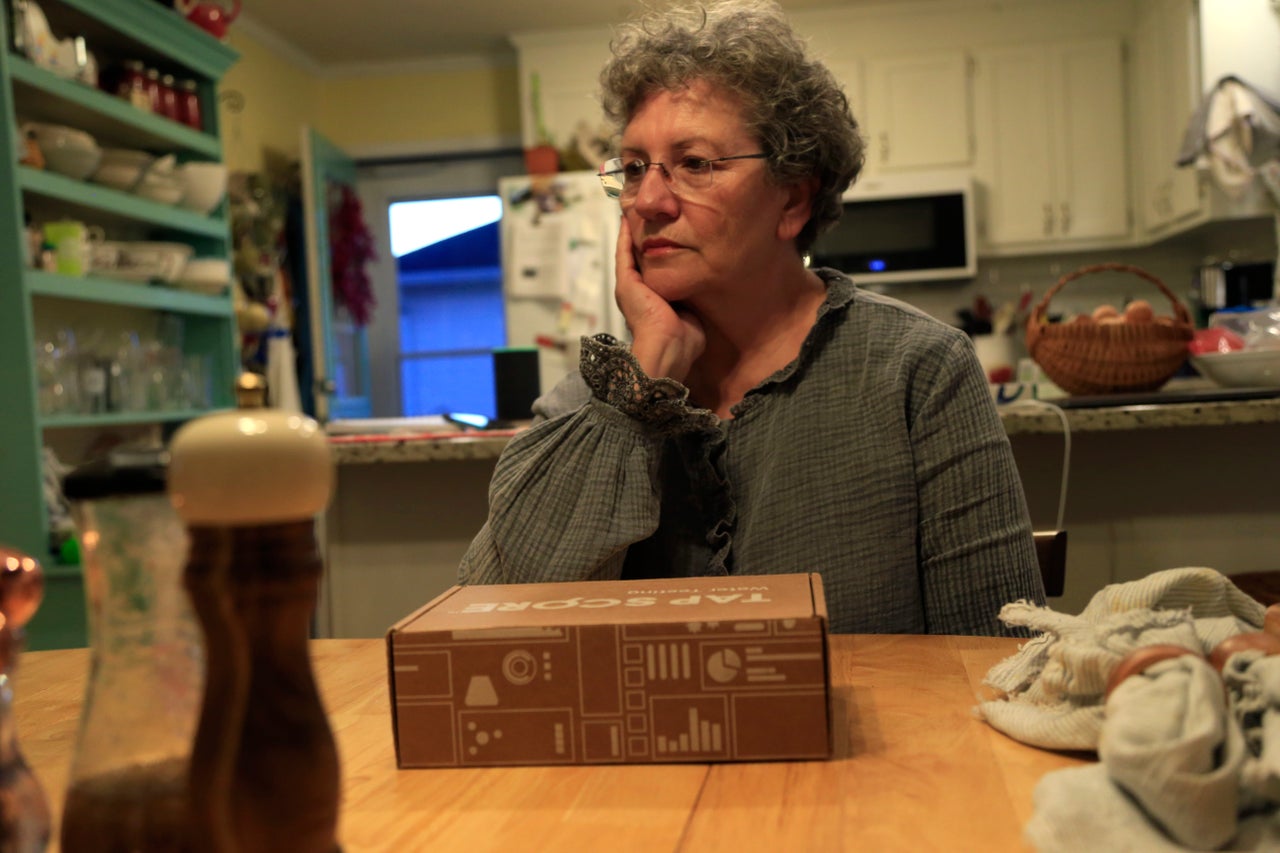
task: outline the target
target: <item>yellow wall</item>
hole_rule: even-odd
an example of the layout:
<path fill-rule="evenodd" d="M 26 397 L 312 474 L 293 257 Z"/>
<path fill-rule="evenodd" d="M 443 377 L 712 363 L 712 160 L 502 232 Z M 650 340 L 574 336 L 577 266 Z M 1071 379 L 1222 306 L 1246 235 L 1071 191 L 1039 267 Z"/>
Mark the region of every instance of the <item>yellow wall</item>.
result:
<path fill-rule="evenodd" d="M 228 42 L 242 55 L 224 78 L 219 115 L 226 161 L 233 171 L 263 172 L 267 149 L 294 161 L 299 155 L 299 127 L 308 124 L 350 153 L 395 149 L 398 153 L 437 146 L 442 142 L 474 138 L 519 137 L 520 117 L 517 70 L 514 64 L 453 70 L 328 78 L 290 60 L 233 26 Z M 243 109 L 235 112 L 235 93 L 242 97 Z"/>
<path fill-rule="evenodd" d="M 321 82 L 318 77 L 233 28 L 228 41 L 242 56 L 223 78 L 219 118 L 224 146 L 224 159 L 232 171 L 262 172 L 264 163 L 264 151 L 269 148 L 296 160 L 299 149 L 299 127 L 314 122 L 321 96 Z M 237 113 L 233 102 L 239 94 L 244 107 Z"/>
<path fill-rule="evenodd" d="M 521 130 L 517 71 L 514 63 L 500 67 L 480 67 L 464 70 L 339 78 L 323 81 L 323 100 L 316 128 L 349 152 L 391 146 L 402 149 L 438 141 L 507 136 L 518 138 Z"/>

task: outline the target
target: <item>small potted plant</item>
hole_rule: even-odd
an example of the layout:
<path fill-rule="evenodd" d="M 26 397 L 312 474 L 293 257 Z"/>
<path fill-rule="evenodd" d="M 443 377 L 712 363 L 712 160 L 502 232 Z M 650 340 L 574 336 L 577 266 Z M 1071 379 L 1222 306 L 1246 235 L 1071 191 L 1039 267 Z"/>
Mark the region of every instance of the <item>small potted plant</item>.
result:
<path fill-rule="evenodd" d="M 541 103 L 539 74 L 533 73 L 530 79 L 530 98 L 536 132 L 537 144 L 524 150 L 524 155 L 527 173 L 531 175 L 551 174 L 559 171 L 559 154 L 546 128 Z"/>

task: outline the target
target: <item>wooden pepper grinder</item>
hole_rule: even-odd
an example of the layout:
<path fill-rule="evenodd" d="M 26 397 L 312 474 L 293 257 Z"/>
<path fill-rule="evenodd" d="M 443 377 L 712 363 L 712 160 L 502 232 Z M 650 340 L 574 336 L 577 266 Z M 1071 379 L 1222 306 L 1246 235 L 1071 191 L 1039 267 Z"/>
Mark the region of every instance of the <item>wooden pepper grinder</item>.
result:
<path fill-rule="evenodd" d="M 315 683 L 307 642 L 323 569 L 313 521 L 327 503 L 332 490 L 333 464 L 326 436 L 314 420 L 298 414 L 263 408 L 265 381 L 247 372 L 238 383 L 239 408 L 198 418 L 181 427 L 171 442 L 169 490 L 175 509 L 187 525 L 191 544 L 184 580 L 203 630 L 206 644 L 206 682 L 190 767 L 190 818 L 197 849 L 227 853 L 262 853 L 287 850 L 299 853 L 331 853 L 339 848 L 336 838 L 340 796 L 340 771 L 336 747 Z"/>
<path fill-rule="evenodd" d="M 25 553 L 0 545 L 0 849 L 8 853 L 36 853 L 45 849 L 51 834 L 50 812 L 44 792 L 19 749 L 12 714 L 13 695 L 12 684 L 18 657 L 24 644 L 25 626 L 35 614 L 43 598 L 44 578 L 39 562 Z"/>

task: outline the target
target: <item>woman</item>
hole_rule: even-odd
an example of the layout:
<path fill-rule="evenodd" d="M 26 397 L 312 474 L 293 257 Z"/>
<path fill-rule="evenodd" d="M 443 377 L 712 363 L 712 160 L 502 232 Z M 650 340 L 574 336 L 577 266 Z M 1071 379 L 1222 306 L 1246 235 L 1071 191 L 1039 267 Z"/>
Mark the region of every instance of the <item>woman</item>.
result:
<path fill-rule="evenodd" d="M 839 218 L 841 194 L 861 169 L 862 145 L 845 97 L 826 67 L 808 59 L 777 5 L 730 0 L 702 9 L 671 10 L 621 29 L 601 78 L 605 111 L 621 131 L 620 158 L 602 166 L 602 183 L 621 203 L 622 221 L 616 255 L 616 297 L 633 337 L 628 348 L 606 336 L 583 340 L 582 368 L 536 404 L 537 424 L 510 442 L 491 483 L 489 519 L 464 558 L 459 577 L 466 583 L 489 583 L 818 571 L 823 576 L 832 630 L 842 632 L 999 633 L 998 609 L 1009 600 L 1044 601 L 1025 503 L 1009 445 L 967 337 L 901 302 L 860 291 L 840 272 L 808 269 L 803 258 L 818 234 Z"/>

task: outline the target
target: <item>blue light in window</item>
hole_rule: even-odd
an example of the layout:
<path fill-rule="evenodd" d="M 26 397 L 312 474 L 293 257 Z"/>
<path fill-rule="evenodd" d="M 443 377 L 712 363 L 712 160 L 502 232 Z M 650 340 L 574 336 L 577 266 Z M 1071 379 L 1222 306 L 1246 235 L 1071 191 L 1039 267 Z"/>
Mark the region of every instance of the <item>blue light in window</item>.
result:
<path fill-rule="evenodd" d="M 881 259 L 873 259 L 868 262 L 868 270 L 875 272 L 882 272 L 888 267 L 885 261 Z"/>

